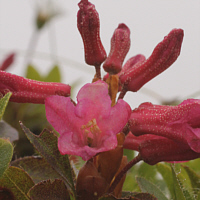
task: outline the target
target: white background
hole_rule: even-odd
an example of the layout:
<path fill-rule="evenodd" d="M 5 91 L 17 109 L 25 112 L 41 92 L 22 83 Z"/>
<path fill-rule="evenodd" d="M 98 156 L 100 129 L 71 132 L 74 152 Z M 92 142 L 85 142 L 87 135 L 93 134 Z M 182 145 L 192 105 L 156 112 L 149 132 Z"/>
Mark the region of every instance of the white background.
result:
<path fill-rule="evenodd" d="M 100 17 L 101 30 L 100 35 L 108 55 L 110 47 L 110 39 L 115 29 L 119 23 L 124 23 L 131 29 L 131 47 L 125 61 L 129 58 L 139 53 L 143 54 L 148 58 L 151 54 L 155 46 L 174 28 L 182 28 L 185 34 L 182 46 L 181 54 L 176 62 L 166 71 L 146 84 L 143 89 L 135 93 L 128 92 L 125 99 L 130 103 L 133 108 L 143 102 L 148 101 L 159 104 L 162 99 L 169 100 L 177 98 L 193 97 L 189 95 L 200 90 L 200 0 L 101 0 L 91 0 L 99 13 Z M 43 75 L 48 72 L 56 60 L 60 64 L 62 73 L 62 79 L 64 83 L 71 84 L 78 80 L 80 81 L 79 87 L 74 91 L 74 96 L 80 87 L 86 83 L 91 81 L 94 74 L 94 70 L 92 66 L 87 66 L 84 62 L 84 54 L 82 41 L 76 26 L 76 17 L 78 9 L 78 0 L 56 0 L 56 5 L 62 13 L 51 21 L 40 33 L 37 39 L 34 43 L 35 47 L 35 51 L 32 58 L 32 62 Z M 34 22 L 36 12 L 37 4 L 35 0 L 19 0 L 15 1 L 11 0 L 0 0 L 0 60 L 2 61 L 5 55 L 14 51 L 17 55 L 15 63 L 8 71 L 19 75 L 25 75 L 25 56 L 32 36 L 35 29 Z M 152 95 L 147 95 L 145 89 L 153 91 L 161 96 L 161 99 Z M 43 2 L 42 0 L 37 2 Z"/>

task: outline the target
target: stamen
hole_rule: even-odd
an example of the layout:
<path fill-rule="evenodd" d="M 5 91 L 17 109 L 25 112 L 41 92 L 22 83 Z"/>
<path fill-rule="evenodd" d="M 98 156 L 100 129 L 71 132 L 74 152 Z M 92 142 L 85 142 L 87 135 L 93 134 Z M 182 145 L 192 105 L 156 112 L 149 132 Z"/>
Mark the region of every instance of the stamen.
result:
<path fill-rule="evenodd" d="M 84 140 L 86 144 L 90 147 L 91 147 L 91 146 L 96 144 L 98 139 L 98 135 L 102 132 L 98 126 L 95 118 L 91 120 L 85 125 L 83 125 L 82 124 L 81 129 L 83 132 L 83 137 L 85 138 Z"/>

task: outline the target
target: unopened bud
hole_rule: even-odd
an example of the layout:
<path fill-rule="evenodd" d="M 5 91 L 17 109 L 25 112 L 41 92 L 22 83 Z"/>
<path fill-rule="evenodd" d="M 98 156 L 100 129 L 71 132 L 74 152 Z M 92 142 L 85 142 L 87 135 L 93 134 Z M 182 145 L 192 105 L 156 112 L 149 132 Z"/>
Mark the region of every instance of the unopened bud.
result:
<path fill-rule="evenodd" d="M 52 82 L 47 82 L 37 81 L 18 76 L 4 71 L 0 71 L 0 92 L 3 94 L 7 93 L 8 91 L 12 92 L 12 97 L 11 95 L 10 101 L 21 103 L 31 103 L 44 104 L 46 97 L 53 95 L 68 96 L 70 95 L 70 91 L 71 87 L 68 85 L 60 83 Z"/>
<path fill-rule="evenodd" d="M 164 40 L 157 45 L 154 50 L 151 56 L 146 60 L 145 61 L 135 65 L 134 67 L 128 70 L 127 70 L 122 74 L 121 74 L 119 78 L 124 90 L 136 92 L 137 91 L 146 83 L 161 73 L 174 63 L 173 62 L 178 58 L 178 57 L 180 53 L 182 41 L 183 39 L 183 30 L 181 29 L 173 29 L 164 39 Z"/>
<path fill-rule="evenodd" d="M 12 53 L 8 55 L 2 63 L 0 67 L 0 70 L 5 71 L 9 66 L 10 68 L 10 65 L 14 62 L 15 54 L 16 53 Z"/>
<path fill-rule="evenodd" d="M 98 66 L 105 60 L 107 56 L 104 48 L 101 41 L 100 36 L 100 27 L 99 16 L 95 8 L 95 6 L 86 0 L 83 0 L 78 4 L 80 9 L 78 12 L 77 17 L 77 26 L 83 40 L 85 53 L 85 62 L 89 65 Z"/>
<path fill-rule="evenodd" d="M 111 74 L 116 74 L 120 72 L 122 67 L 123 62 L 127 53 L 128 53 L 130 46 L 130 31 L 128 27 L 124 24 L 119 24 L 118 28 L 115 31 L 112 37 L 111 42 L 111 49 L 109 55 L 104 64 L 103 67 L 105 71 Z"/>

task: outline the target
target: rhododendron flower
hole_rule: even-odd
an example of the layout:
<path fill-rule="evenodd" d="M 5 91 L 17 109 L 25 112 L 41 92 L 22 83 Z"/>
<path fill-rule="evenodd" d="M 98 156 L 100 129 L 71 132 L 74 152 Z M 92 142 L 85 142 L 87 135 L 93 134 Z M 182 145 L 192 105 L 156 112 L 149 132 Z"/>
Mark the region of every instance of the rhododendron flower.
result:
<path fill-rule="evenodd" d="M 121 100 L 118 101 L 117 104 L 111 107 L 111 100 L 108 94 L 108 86 L 105 82 L 101 81 L 96 82 L 91 84 L 89 83 L 82 87 L 77 96 L 77 105 L 74 105 L 69 97 L 53 96 L 48 97 L 45 101 L 46 111 L 46 115 L 47 119 L 55 129 L 55 130 L 59 132 L 60 136 L 58 140 L 58 147 L 62 155 L 63 154 L 68 154 L 81 156 L 84 160 L 88 160 L 97 154 L 97 153 L 107 151 L 113 149 L 117 146 L 117 139 L 116 134 L 120 132 L 123 128 L 127 122 L 130 116 L 131 112 L 129 105 L 125 101 Z"/>
<path fill-rule="evenodd" d="M 192 151 L 200 154 L 200 100 L 190 99 L 184 101 L 180 104 L 176 106 L 170 106 L 154 105 L 150 103 L 145 103 L 141 104 L 138 108 L 133 111 L 129 120 L 129 124 L 130 130 L 135 136 L 139 136 L 149 134 L 151 135 L 164 137 L 165 140 L 172 140 L 170 144 L 174 141 L 173 148 L 175 152 L 175 146 L 180 147 L 180 149 L 186 150 L 190 152 Z M 158 142 L 159 150 L 165 147 L 160 144 L 164 144 L 166 142 Z M 169 149 L 170 145 L 164 145 Z"/>

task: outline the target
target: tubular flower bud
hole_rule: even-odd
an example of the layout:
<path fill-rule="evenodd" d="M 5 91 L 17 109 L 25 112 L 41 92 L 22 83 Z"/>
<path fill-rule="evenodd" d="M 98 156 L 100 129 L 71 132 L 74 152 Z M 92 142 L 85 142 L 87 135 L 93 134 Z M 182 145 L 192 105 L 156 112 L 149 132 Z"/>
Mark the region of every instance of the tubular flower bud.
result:
<path fill-rule="evenodd" d="M 164 39 L 164 40 L 157 45 L 154 50 L 151 56 L 145 61 L 135 65 L 131 68 L 128 71 L 128 69 L 121 74 L 119 78 L 121 83 L 123 86 L 123 90 L 127 91 L 131 91 L 135 92 L 139 90 L 143 85 L 161 73 L 174 63 L 174 62 L 178 57 L 180 53 L 182 41 L 183 39 L 183 30 L 181 29 L 173 29 Z"/>
<path fill-rule="evenodd" d="M 194 151 L 187 145 L 183 143 L 179 143 L 172 140 L 164 137 L 147 134 L 148 135 L 135 136 L 130 132 L 127 136 L 125 141 L 124 144 L 124 148 L 138 151 L 143 161 L 151 165 L 153 165 L 159 162 L 166 161 L 182 162 L 198 158 L 200 157 L 200 153 L 198 153 Z"/>
<path fill-rule="evenodd" d="M 8 55 L 2 63 L 0 67 L 0 70 L 5 71 L 9 66 L 10 68 L 10 65 L 14 62 L 15 54 L 16 53 L 12 53 Z"/>
<path fill-rule="evenodd" d="M 119 24 L 118 28 L 115 31 L 112 37 L 111 42 L 111 49 L 109 55 L 104 64 L 103 67 L 105 71 L 111 74 L 116 74 L 120 72 L 122 67 L 123 62 L 127 53 L 128 53 L 130 46 L 130 31 L 128 27 L 124 24 Z"/>
<path fill-rule="evenodd" d="M 101 42 L 100 36 L 99 31 L 100 33 L 100 27 L 99 16 L 95 8 L 95 6 L 86 0 L 82 0 L 78 5 L 80 9 L 78 12 L 77 17 L 77 26 L 83 40 L 85 53 L 85 60 L 88 65 L 91 65 L 98 66 L 105 60 L 107 56 L 104 48 Z"/>
<path fill-rule="evenodd" d="M 154 105 L 150 103 L 144 103 L 140 105 L 138 109 L 133 110 L 131 116 L 129 120 L 129 126 L 130 130 L 134 135 L 140 137 L 127 137 L 124 144 L 124 148 L 133 148 L 141 153 L 144 160 L 151 160 L 151 162 L 148 161 L 149 164 L 161 161 L 181 161 L 188 160 L 200 157 L 200 100 L 190 99 L 184 101 L 180 104 L 176 106 L 168 106 Z M 148 155 L 148 159 L 147 158 L 147 153 L 152 151 L 151 159 L 149 157 L 150 153 Z M 156 145 L 155 139 L 157 141 Z"/>
<path fill-rule="evenodd" d="M 46 82 L 37 81 L 28 79 L 15 75 L 2 71 L 0 71 L 0 92 L 5 95 L 8 91 L 12 92 L 12 97 L 11 95 L 10 101 L 16 102 L 19 103 L 29 103 L 44 104 L 46 97 L 53 95 L 68 96 L 70 95 L 70 91 L 71 87 L 68 85 L 60 83 Z"/>

